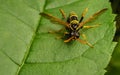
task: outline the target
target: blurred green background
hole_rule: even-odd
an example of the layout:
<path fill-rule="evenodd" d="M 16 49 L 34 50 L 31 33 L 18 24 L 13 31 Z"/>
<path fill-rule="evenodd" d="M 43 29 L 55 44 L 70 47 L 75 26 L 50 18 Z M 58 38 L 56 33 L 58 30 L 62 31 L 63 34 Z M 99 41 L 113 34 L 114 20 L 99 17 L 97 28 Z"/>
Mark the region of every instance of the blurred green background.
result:
<path fill-rule="evenodd" d="M 114 41 L 118 42 L 118 43 L 113 53 L 112 58 L 107 68 L 107 72 L 106 75 L 120 75 L 120 0 L 110 0 L 112 9 L 113 9 L 113 13 L 116 14 L 116 19 L 115 17 L 116 25 L 116 30 L 117 28 L 116 33 L 114 39 Z"/>

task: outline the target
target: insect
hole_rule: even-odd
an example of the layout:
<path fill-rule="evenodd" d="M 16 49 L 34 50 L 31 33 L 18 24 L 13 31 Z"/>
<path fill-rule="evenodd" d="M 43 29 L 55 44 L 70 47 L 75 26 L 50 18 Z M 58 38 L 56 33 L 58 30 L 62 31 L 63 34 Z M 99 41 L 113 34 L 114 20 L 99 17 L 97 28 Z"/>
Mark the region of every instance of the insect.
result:
<path fill-rule="evenodd" d="M 75 12 L 71 12 L 67 18 L 63 10 L 61 9 L 59 10 L 62 15 L 63 18 L 68 20 L 66 22 L 56 17 L 55 17 L 50 14 L 43 12 L 39 14 L 42 15 L 44 17 L 48 19 L 52 22 L 57 22 L 57 23 L 65 26 L 66 33 L 65 31 L 64 33 L 66 37 L 67 35 L 67 39 L 64 40 L 64 42 L 69 42 L 73 40 L 76 40 L 83 44 L 87 44 L 88 46 L 93 47 L 93 45 L 92 45 L 86 40 L 86 36 L 84 34 L 80 33 L 80 29 L 85 28 L 92 28 L 100 25 L 89 26 L 85 26 L 85 24 L 93 20 L 97 17 L 99 16 L 97 15 L 99 15 L 103 12 L 107 10 L 107 8 L 105 8 L 97 12 L 90 16 L 87 20 L 83 21 L 83 19 L 88 10 L 88 8 L 86 8 L 83 12 L 81 16 L 80 20 L 78 20 L 78 17 L 76 13 Z M 85 39 L 84 40 L 80 39 L 80 35 L 81 36 Z"/>

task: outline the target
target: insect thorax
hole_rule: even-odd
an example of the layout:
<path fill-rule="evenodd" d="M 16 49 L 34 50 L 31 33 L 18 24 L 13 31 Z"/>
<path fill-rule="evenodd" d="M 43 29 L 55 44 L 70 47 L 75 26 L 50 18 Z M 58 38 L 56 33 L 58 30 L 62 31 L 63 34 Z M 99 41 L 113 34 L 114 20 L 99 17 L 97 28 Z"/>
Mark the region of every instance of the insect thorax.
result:
<path fill-rule="evenodd" d="M 70 27 L 72 30 L 76 30 L 76 28 L 77 28 L 79 23 L 78 18 L 78 17 L 75 12 L 71 12 L 69 16 L 67 21 L 70 25 Z"/>

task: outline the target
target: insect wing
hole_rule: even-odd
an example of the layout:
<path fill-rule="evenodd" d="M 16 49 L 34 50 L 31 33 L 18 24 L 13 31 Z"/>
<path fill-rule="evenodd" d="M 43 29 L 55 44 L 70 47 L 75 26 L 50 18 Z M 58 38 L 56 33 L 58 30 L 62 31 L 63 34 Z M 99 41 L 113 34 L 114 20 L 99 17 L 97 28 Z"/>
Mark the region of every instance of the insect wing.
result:
<path fill-rule="evenodd" d="M 77 29 L 81 28 L 84 24 L 93 20 L 99 16 L 100 15 L 108 9 L 106 8 L 103 9 L 95 13 L 86 20 L 80 23 Z"/>
<path fill-rule="evenodd" d="M 44 13 L 45 12 L 39 14 L 43 16 L 46 18 L 47 18 L 52 22 L 54 22 L 65 26 L 69 27 L 69 24 L 66 22 L 65 22 L 58 18 L 51 15 L 52 14 Z"/>

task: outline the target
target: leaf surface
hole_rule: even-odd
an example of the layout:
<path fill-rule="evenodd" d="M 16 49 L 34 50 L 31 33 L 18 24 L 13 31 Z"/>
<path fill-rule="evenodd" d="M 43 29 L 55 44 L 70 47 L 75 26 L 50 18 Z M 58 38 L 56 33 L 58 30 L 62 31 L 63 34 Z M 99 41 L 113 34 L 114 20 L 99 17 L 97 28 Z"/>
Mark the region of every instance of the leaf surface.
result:
<path fill-rule="evenodd" d="M 115 29 L 115 27 L 113 21 L 114 17 L 111 13 L 110 3 L 106 0 L 99 0 L 101 1 L 95 0 L 69 0 L 71 1 L 63 0 L 57 0 L 59 1 L 54 0 L 50 1 L 50 0 L 18 0 L 10 0 L 3 1 L 5 0 L 0 0 L 0 34 L 1 32 L 0 39 L 0 61 L 1 59 L 0 66 L 0 75 L 103 75 L 105 72 L 104 68 L 108 65 L 113 50 L 115 45 L 112 41 L 114 35 Z M 91 25 L 100 24 L 100 26 L 96 28 L 88 29 L 83 29 L 81 32 L 85 34 L 87 36 L 87 40 L 92 44 L 94 45 L 94 48 L 91 48 L 76 41 L 74 41 L 70 43 L 65 43 L 64 44 L 63 39 L 54 39 L 57 37 L 62 35 L 63 37 L 63 34 L 60 35 L 48 34 L 48 31 L 53 30 L 58 30 L 64 27 L 62 26 L 51 23 L 49 20 L 44 18 L 39 15 L 40 12 L 46 12 L 51 14 L 59 18 L 62 18 L 58 8 L 62 8 L 65 12 L 68 17 L 70 11 L 75 11 L 78 15 L 80 19 L 81 14 L 85 8 L 89 9 L 86 15 L 85 16 L 84 20 L 94 13 L 104 8 L 108 8 L 109 9 L 93 21 L 86 24 L 87 25 Z"/>

